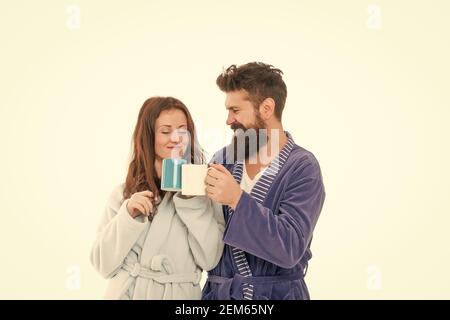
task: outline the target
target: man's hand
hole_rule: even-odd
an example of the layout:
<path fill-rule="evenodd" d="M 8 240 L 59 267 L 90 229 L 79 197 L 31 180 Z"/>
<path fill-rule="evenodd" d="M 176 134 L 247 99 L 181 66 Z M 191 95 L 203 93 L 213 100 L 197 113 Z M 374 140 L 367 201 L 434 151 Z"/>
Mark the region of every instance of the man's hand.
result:
<path fill-rule="evenodd" d="M 206 187 L 206 193 L 209 198 L 217 202 L 230 206 L 234 211 L 239 201 L 243 191 L 232 175 L 223 165 L 219 164 L 210 164 L 210 169 L 209 167 L 208 173 L 205 179 Z"/>

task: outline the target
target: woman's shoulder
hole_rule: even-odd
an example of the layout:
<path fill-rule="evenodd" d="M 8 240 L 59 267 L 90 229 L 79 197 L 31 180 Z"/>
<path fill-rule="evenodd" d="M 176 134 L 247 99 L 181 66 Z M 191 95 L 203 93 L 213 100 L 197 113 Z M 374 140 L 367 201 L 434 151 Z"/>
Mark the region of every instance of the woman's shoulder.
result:
<path fill-rule="evenodd" d="M 108 204 L 112 207 L 120 207 L 120 206 L 124 200 L 123 191 L 124 193 L 125 183 L 121 183 L 116 185 L 115 185 L 109 195 L 108 200 Z"/>

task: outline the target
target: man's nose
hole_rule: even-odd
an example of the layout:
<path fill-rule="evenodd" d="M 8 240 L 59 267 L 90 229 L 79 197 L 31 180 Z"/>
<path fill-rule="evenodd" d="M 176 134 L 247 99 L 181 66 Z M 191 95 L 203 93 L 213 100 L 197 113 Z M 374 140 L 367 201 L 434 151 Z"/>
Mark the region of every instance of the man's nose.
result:
<path fill-rule="evenodd" d="M 230 111 L 228 114 L 228 116 L 226 122 L 227 125 L 230 125 L 235 122 L 235 118 L 234 117 L 231 113 Z"/>

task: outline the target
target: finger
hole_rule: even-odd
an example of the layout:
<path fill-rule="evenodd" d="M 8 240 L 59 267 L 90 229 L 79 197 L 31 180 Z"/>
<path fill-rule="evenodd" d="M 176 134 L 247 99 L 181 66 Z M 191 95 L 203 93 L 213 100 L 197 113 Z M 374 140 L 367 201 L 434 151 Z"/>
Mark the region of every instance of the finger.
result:
<path fill-rule="evenodd" d="M 215 185 L 218 181 L 217 179 L 209 177 L 208 175 L 205 179 L 205 181 L 206 185 L 215 186 Z"/>
<path fill-rule="evenodd" d="M 139 199 L 139 201 L 140 205 L 144 207 L 145 211 L 144 214 L 148 215 L 149 213 L 150 207 L 146 201 L 145 198 L 143 198 Z"/>
<path fill-rule="evenodd" d="M 210 193 L 212 192 L 208 193 L 207 192 L 207 197 L 212 200 L 219 203 L 219 199 L 218 199 L 216 194 L 214 193 Z"/>
<path fill-rule="evenodd" d="M 211 171 L 206 175 L 214 179 L 219 181 L 224 180 L 227 176 L 226 174 L 219 171 L 215 169 L 211 169 Z"/>
<path fill-rule="evenodd" d="M 209 176 L 213 178 L 218 179 L 224 174 L 222 173 L 218 170 L 214 168 L 210 168 L 207 173 L 207 176 Z"/>
<path fill-rule="evenodd" d="M 146 203 L 148 207 L 148 214 L 149 214 L 153 213 L 154 205 L 153 206 L 153 201 L 147 198 L 145 198 Z"/>
<path fill-rule="evenodd" d="M 143 200 L 142 205 L 144 206 L 145 210 L 145 214 L 148 215 L 150 214 L 151 207 L 150 206 L 145 200 Z"/>
<path fill-rule="evenodd" d="M 152 192 L 148 190 L 144 190 L 144 191 L 138 193 L 138 194 L 148 197 L 153 198 L 154 196 L 153 192 Z"/>
<path fill-rule="evenodd" d="M 148 198 L 144 198 L 145 203 L 146 202 L 148 209 L 148 213 L 153 213 L 154 207 L 153 202 Z"/>
<path fill-rule="evenodd" d="M 145 215 L 145 208 L 139 203 L 137 202 L 133 204 L 134 208 L 137 208 L 135 209 Z"/>
<path fill-rule="evenodd" d="M 215 189 L 214 186 L 212 186 L 208 185 L 207 187 L 206 185 L 205 191 L 208 193 L 214 193 Z"/>
<path fill-rule="evenodd" d="M 137 200 L 145 209 L 145 214 L 148 215 L 151 208 L 150 204 L 146 201 L 150 201 L 147 197 L 143 196 L 139 196 L 139 198 L 137 198 Z"/>
<path fill-rule="evenodd" d="M 211 167 L 223 173 L 229 173 L 229 172 L 223 165 L 219 164 L 210 164 Z"/>
<path fill-rule="evenodd" d="M 211 198 L 211 196 L 212 198 L 214 194 L 211 189 L 207 187 L 206 189 L 205 187 L 205 192 L 207 196 Z"/>

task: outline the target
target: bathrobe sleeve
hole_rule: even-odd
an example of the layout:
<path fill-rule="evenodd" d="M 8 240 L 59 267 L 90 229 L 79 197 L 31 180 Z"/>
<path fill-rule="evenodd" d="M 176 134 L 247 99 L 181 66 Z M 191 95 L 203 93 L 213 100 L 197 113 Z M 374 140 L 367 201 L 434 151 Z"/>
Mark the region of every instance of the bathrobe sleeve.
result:
<path fill-rule="evenodd" d="M 243 192 L 234 212 L 230 217 L 224 235 L 224 242 L 279 266 L 283 268 L 291 268 L 299 263 L 312 237 L 312 233 L 321 211 L 325 196 L 324 188 L 319 168 L 311 165 L 303 170 L 298 170 L 289 175 L 285 175 L 282 179 L 289 179 L 276 215 L 271 209 L 263 206 L 247 193 Z"/>
<path fill-rule="evenodd" d="M 222 240 L 225 224 L 221 205 L 211 200 L 205 196 L 197 196 L 190 198 L 184 198 L 178 192 L 173 198 L 174 204 L 178 215 L 187 228 L 188 232 L 188 241 L 196 263 L 200 267 L 204 270 L 208 271 L 214 268 L 218 263 L 222 254 L 224 244 Z"/>
<path fill-rule="evenodd" d="M 138 239 L 140 235 L 145 228 L 149 220 L 144 216 L 140 216 L 134 219 L 129 214 L 126 206 L 129 200 L 123 201 L 122 190 L 124 189 L 119 186 L 114 190 L 110 196 L 103 214 L 97 233 L 96 239 L 92 247 L 90 256 L 91 262 L 95 269 L 105 278 L 110 278 L 114 276 L 121 267 L 124 260 Z"/>

